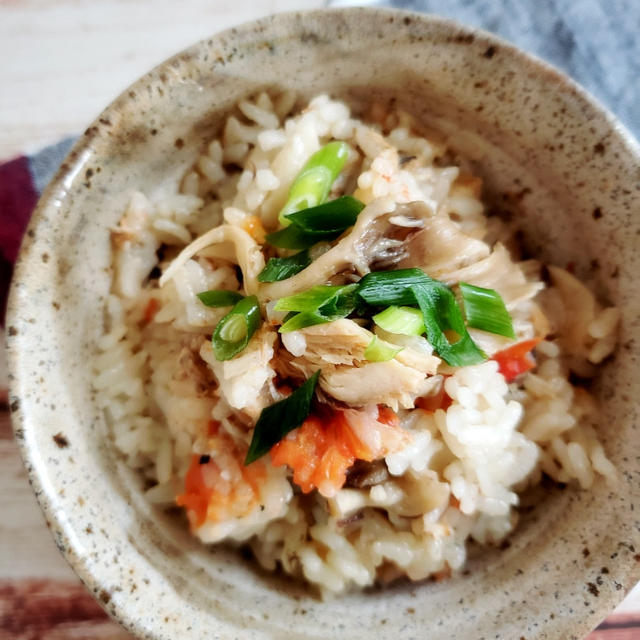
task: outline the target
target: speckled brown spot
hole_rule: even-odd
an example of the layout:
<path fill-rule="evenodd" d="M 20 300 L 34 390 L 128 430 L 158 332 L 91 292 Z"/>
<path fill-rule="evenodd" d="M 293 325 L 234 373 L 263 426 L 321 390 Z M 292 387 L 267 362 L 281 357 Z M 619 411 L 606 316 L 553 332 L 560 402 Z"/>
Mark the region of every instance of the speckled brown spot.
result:
<path fill-rule="evenodd" d="M 177 138 L 174 143 L 175 148 L 180 149 L 182 149 L 184 145 L 184 142 L 182 138 Z"/>
<path fill-rule="evenodd" d="M 105 590 L 103 589 L 98 593 L 98 597 L 101 602 L 105 605 L 109 603 L 111 598 L 111 594 Z"/>
<path fill-rule="evenodd" d="M 596 585 L 592 582 L 588 582 L 586 585 L 589 592 L 590 593 L 595 597 L 599 597 L 599 590 Z"/>
<path fill-rule="evenodd" d="M 470 33 L 466 34 L 459 34 L 453 38 L 453 42 L 460 44 L 468 44 L 466 45 L 472 44 L 475 40 L 475 36 Z"/>
<path fill-rule="evenodd" d="M 60 432 L 52 436 L 53 440 L 58 447 L 59 448 L 65 448 L 69 446 L 69 443 L 66 437 Z"/>
<path fill-rule="evenodd" d="M 604 216 L 600 207 L 595 207 L 592 213 L 592 216 L 595 221 L 596 220 L 600 219 Z"/>
<path fill-rule="evenodd" d="M 602 155 L 605 153 L 605 146 L 602 142 L 598 142 L 598 143 L 594 145 L 593 150 L 595 154 Z"/>
<path fill-rule="evenodd" d="M 495 46 L 490 46 L 484 51 L 483 56 L 484 57 L 488 59 L 492 59 L 496 53 L 497 49 Z"/>
<path fill-rule="evenodd" d="M 14 336 L 18 335 L 18 330 L 13 326 L 9 326 L 7 332 L 9 336 Z"/>
<path fill-rule="evenodd" d="M 43 263 L 47 263 L 49 260 L 50 255 L 46 252 L 44 252 L 41 257 L 41 259 Z"/>

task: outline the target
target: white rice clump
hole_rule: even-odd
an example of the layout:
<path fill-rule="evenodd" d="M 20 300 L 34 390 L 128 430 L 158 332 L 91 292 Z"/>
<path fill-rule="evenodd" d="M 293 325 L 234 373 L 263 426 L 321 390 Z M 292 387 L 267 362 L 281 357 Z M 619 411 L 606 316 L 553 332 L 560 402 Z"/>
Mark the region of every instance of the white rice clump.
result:
<path fill-rule="evenodd" d="M 206 522 L 191 528 L 204 542 L 247 541 L 262 566 L 305 578 L 327 596 L 404 576 L 412 580 L 446 576 L 464 566 L 466 540 L 498 544 L 517 524 L 518 492 L 540 481 L 542 473 L 557 481 L 589 489 L 600 475 L 613 483 L 617 474 L 596 435 L 597 407 L 588 392 L 569 383 L 569 370 L 588 377 L 615 347 L 619 310 L 601 307 L 591 292 L 570 273 L 550 266 L 552 286 L 543 291 L 537 263 L 516 263 L 502 244 L 487 242 L 488 237 L 507 237 L 514 231 L 485 216 L 479 180 L 443 163 L 445 146 L 427 137 L 410 115 L 374 104 L 368 116 L 372 126 L 352 117 L 347 106 L 322 94 L 291 116 L 297 98 L 291 91 L 275 96 L 264 93 L 243 101 L 227 119 L 220 138 L 209 142 L 173 192 L 152 199 L 136 191 L 113 234 L 113 287 L 105 308 L 105 331 L 99 341 L 93 383 L 118 450 L 153 485 L 146 493 L 153 504 L 172 504 L 181 493 L 194 455 L 213 460 L 218 474 L 210 479 L 219 498 L 208 507 Z M 313 335 L 299 331 L 280 336 L 272 324 L 283 320 L 270 301 L 265 308 L 267 320 L 242 353 L 232 360 L 218 363 L 210 347 L 210 335 L 227 310 L 203 306 L 195 295 L 209 289 L 260 290 L 255 277 L 265 263 L 261 250 L 264 229 L 273 230 L 290 186 L 311 154 L 332 139 L 347 141 L 351 149 L 347 165 L 333 187 L 332 198 L 345 192 L 394 215 L 389 223 L 405 229 L 417 223 L 396 208 L 417 201 L 427 207 L 429 225 L 450 240 L 429 257 L 429 274 L 450 284 L 463 280 L 498 290 L 505 300 L 520 340 L 549 334 L 536 348 L 537 367 L 508 385 L 494 360 L 462 368 L 449 367 L 433 356 L 427 340 L 376 332 L 379 338 L 404 348 L 394 366 L 418 376 L 420 383 L 374 400 L 396 408 L 406 439 L 403 447 L 385 455 L 381 474 L 369 483 L 345 486 L 328 498 L 315 491 L 302 496 L 286 467 L 274 467 L 265 455 L 256 478 L 248 476 L 241 460 L 260 410 L 283 397 L 277 386 L 276 360 L 310 358 L 314 350 Z M 326 368 L 357 364 L 357 325 L 340 348 L 340 336 L 325 341 L 327 353 L 314 354 Z M 180 249 L 221 224 L 227 225 L 223 240 L 168 267 Z M 443 387 L 451 405 L 430 411 L 413 405 L 417 395 Z M 490 355 L 511 344 L 503 338 L 472 330 L 473 339 Z M 401 249 L 403 242 L 387 238 L 376 249 L 390 251 Z M 166 274 L 161 288 L 152 272 L 157 267 Z M 318 259 L 330 246 L 317 245 L 313 257 Z M 433 361 L 433 371 L 421 370 Z"/>

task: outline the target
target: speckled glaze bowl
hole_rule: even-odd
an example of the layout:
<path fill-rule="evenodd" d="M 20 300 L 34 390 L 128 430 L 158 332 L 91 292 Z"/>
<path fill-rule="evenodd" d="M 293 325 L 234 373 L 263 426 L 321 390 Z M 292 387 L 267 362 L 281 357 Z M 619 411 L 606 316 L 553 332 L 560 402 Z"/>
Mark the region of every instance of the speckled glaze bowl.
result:
<path fill-rule="evenodd" d="M 606 616 L 640 577 L 640 438 L 638 432 L 640 313 L 637 278 L 640 273 L 640 148 L 623 128 L 575 84 L 549 67 L 488 34 L 433 17 L 377 10 L 350 9 L 275 16 L 233 29 L 198 44 L 147 74 L 105 110 L 79 141 L 44 194 L 28 230 L 15 273 L 7 320 L 13 420 L 30 478 L 60 550 L 109 613 L 140 637 L 159 639 L 346 639 L 578 640 Z M 269 86 L 296 88 L 304 97 L 326 90 L 357 105 L 372 98 L 392 99 L 450 137 L 452 147 L 472 159 L 495 203 L 520 218 L 527 245 L 535 255 L 562 265 L 573 262 L 579 275 L 591 275 L 600 297 L 623 308 L 620 347 L 594 386 L 602 407 L 600 437 L 621 475 L 615 492 L 600 481 L 592 491 L 549 489 L 537 507 L 526 511 L 509 547 L 475 553 L 465 573 L 442 583 L 402 584 L 321 603 L 296 583 L 259 572 L 251 562 L 230 550 L 200 546 L 173 517 L 150 508 L 143 498 L 140 479 L 126 467 L 115 450 L 91 389 L 91 363 L 110 280 L 109 228 L 121 217 L 128 188 L 140 189 L 151 196 L 176 183 L 206 140 L 220 129 L 221 115 L 246 94 Z"/>

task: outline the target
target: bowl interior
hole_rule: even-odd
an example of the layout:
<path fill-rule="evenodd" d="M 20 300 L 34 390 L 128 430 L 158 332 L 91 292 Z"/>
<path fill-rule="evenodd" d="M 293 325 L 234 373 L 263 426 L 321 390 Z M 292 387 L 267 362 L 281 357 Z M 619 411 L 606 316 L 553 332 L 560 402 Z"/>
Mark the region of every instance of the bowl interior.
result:
<path fill-rule="evenodd" d="M 161 65 L 123 94 L 85 133 L 44 195 L 25 239 L 14 283 L 7 322 L 15 425 L 32 481 L 59 547 L 108 611 L 141 636 L 156 638 L 243 637 L 268 638 L 351 638 L 367 633 L 377 638 L 463 638 L 580 638 L 611 610 L 638 578 L 638 511 L 640 442 L 637 433 L 639 303 L 637 293 L 640 181 L 638 146 L 569 80 L 497 39 L 435 18 L 395 12 L 352 9 L 277 16 L 217 35 Z M 115 450 L 91 389 L 91 364 L 111 275 L 109 229 L 118 222 L 132 188 L 154 198 L 172 189 L 222 123 L 221 116 L 241 98 L 263 88 L 297 89 L 302 100 L 322 91 L 346 99 L 356 111 L 372 99 L 395 102 L 447 137 L 451 148 L 471 161 L 495 207 L 519 219 L 529 251 L 562 267 L 571 262 L 605 300 L 623 308 L 622 334 L 616 356 L 604 367 L 595 387 L 602 411 L 600 435 L 608 455 L 621 472 L 617 489 L 598 483 L 592 491 L 549 489 L 533 510 L 527 510 L 509 548 L 475 553 L 469 572 L 442 583 L 404 584 L 321 603 L 296 583 L 262 573 L 232 550 L 202 547 L 189 536 L 180 520 L 146 505 L 139 478 L 127 468 Z"/>

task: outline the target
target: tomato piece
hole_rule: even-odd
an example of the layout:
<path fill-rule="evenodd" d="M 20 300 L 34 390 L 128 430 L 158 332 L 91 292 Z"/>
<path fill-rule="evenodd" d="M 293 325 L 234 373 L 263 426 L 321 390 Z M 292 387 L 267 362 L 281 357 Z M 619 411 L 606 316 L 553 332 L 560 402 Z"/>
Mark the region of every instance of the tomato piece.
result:
<path fill-rule="evenodd" d="M 444 388 L 444 384 L 442 384 L 438 393 L 431 396 L 421 397 L 416 399 L 415 406 L 426 411 L 433 413 L 439 409 L 446 411 L 452 404 L 452 399 L 446 392 Z"/>
<path fill-rule="evenodd" d="M 534 368 L 537 364 L 529 354 L 543 338 L 539 337 L 520 342 L 508 348 L 493 354 L 492 359 L 498 363 L 499 367 L 499 371 L 505 378 L 507 382 L 512 382 L 520 375 Z"/>

